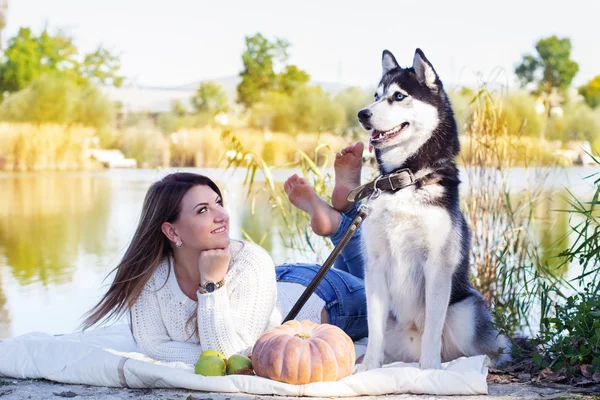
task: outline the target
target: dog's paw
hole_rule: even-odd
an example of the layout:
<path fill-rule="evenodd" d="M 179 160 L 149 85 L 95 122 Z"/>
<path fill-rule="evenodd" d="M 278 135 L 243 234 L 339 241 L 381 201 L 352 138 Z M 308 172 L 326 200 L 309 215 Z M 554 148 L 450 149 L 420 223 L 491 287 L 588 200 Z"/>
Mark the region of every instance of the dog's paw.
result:
<path fill-rule="evenodd" d="M 422 369 L 441 369 L 441 360 L 439 357 L 435 358 L 436 357 L 430 357 L 424 358 L 422 357 L 419 362 L 419 367 Z"/>
<path fill-rule="evenodd" d="M 362 363 L 360 364 L 356 364 L 354 367 L 353 374 L 367 371 L 367 370 L 379 368 L 381 367 L 381 363 Z"/>

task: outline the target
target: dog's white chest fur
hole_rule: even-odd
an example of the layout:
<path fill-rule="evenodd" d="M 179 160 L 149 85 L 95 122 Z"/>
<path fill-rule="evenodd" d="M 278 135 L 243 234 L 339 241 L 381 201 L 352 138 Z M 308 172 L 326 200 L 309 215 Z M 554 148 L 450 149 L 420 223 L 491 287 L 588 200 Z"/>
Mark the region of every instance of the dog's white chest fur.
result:
<path fill-rule="evenodd" d="M 437 184 L 417 190 L 413 188 L 406 188 L 394 194 L 384 193 L 372 202 L 370 215 L 364 222 L 364 235 L 367 258 L 366 275 L 373 274 L 384 275 L 385 279 L 377 282 L 385 282 L 388 287 L 380 289 L 389 291 L 392 309 L 399 321 L 420 326 L 423 322 L 425 284 L 424 271 L 432 251 L 436 252 L 447 245 L 447 240 L 451 230 L 450 214 L 444 209 L 430 205 L 430 200 L 442 194 L 443 188 Z"/>

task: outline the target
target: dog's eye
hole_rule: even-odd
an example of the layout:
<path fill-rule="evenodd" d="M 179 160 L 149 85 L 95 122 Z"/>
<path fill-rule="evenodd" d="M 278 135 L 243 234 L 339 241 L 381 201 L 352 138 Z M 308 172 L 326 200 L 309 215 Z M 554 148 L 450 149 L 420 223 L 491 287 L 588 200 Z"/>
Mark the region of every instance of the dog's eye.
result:
<path fill-rule="evenodd" d="M 378 96 L 376 92 L 374 95 L 374 100 L 377 101 L 378 100 Z"/>
<path fill-rule="evenodd" d="M 403 94 L 399 92 L 395 92 L 394 97 L 394 98 L 396 101 L 400 101 L 404 99 L 406 96 Z"/>

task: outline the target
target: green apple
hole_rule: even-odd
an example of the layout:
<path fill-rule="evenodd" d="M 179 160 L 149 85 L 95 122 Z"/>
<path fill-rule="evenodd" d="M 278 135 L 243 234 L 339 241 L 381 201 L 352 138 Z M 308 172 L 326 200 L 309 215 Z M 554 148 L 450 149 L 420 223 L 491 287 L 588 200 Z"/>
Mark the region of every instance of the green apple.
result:
<path fill-rule="evenodd" d="M 247 357 L 243 355 L 239 354 L 234 354 L 228 359 L 227 374 L 229 375 L 233 374 L 248 375 L 254 375 L 251 360 Z"/>
<path fill-rule="evenodd" d="M 224 360 L 217 356 L 201 356 L 198 360 L 195 365 L 195 373 L 205 376 L 222 376 L 226 375 L 227 366 Z"/>
<path fill-rule="evenodd" d="M 201 353 L 200 357 L 215 356 L 219 357 L 224 361 L 226 362 L 227 361 L 227 357 L 222 353 L 218 351 L 214 350 L 206 350 Z"/>

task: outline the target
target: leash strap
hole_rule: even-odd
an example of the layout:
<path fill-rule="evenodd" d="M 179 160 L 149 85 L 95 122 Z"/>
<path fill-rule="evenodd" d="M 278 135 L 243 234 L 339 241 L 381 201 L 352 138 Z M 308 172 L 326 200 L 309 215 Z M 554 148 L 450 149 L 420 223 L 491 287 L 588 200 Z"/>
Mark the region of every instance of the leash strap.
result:
<path fill-rule="evenodd" d="M 283 323 L 294 319 L 307 301 L 314 292 L 318 286 L 348 243 L 354 234 L 368 215 L 368 208 L 365 206 L 361 206 L 358 211 L 358 212 L 340 241 L 326 260 L 313 279 L 299 298 L 283 321 Z"/>

